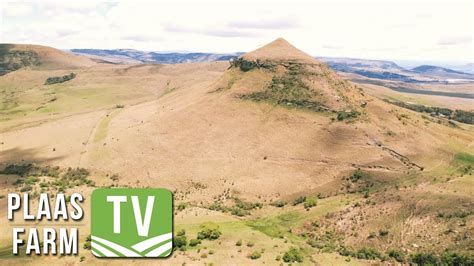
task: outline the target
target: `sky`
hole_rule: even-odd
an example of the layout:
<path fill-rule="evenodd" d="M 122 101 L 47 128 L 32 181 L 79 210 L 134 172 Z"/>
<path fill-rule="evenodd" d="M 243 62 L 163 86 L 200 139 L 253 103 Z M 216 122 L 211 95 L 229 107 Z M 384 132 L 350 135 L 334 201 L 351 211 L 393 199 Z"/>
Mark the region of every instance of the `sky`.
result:
<path fill-rule="evenodd" d="M 314 56 L 349 57 L 354 58 L 467 63 L 474 63 L 474 1 L 372 1 L 285 1 L 281 0 L 199 1 L 176 0 L 172 1 L 63 1 L 59 2 L 43 1 L 0 1 L 0 43 L 17 43 L 40 44 L 62 49 L 81 48 L 114 49 L 127 48 L 151 51 L 184 51 L 225 53 L 250 51 L 279 37 L 284 38 L 302 50 Z"/>

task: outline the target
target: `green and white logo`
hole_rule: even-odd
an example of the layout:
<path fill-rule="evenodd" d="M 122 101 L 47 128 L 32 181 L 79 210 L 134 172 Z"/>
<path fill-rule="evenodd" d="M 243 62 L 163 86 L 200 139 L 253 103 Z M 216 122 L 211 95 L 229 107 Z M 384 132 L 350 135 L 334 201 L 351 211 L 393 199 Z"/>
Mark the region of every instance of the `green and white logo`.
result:
<path fill-rule="evenodd" d="M 92 193 L 91 210 L 91 241 L 92 253 L 97 257 L 166 257 L 170 255 L 172 250 L 172 194 L 169 190 L 163 189 L 97 189 Z"/>

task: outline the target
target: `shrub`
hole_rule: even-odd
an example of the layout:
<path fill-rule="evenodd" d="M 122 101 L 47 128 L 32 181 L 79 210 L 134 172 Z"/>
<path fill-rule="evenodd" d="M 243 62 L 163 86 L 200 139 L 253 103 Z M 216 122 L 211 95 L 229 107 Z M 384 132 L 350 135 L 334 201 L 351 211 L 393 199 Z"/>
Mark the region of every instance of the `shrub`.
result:
<path fill-rule="evenodd" d="M 242 246 L 242 240 L 238 240 L 235 245 L 238 246 Z"/>
<path fill-rule="evenodd" d="M 87 250 L 91 250 L 91 235 L 88 235 L 86 238 L 85 242 L 83 246 L 83 248 Z"/>
<path fill-rule="evenodd" d="M 442 255 L 441 260 L 442 264 L 445 265 L 453 265 L 457 266 L 470 265 L 474 265 L 474 258 L 467 255 L 450 252 L 447 252 Z"/>
<path fill-rule="evenodd" d="M 244 216 L 248 215 L 251 213 L 247 210 L 241 209 L 236 207 L 232 207 L 234 208 L 231 208 L 231 214 L 237 216 L 241 217 Z"/>
<path fill-rule="evenodd" d="M 208 207 L 209 210 L 219 211 L 226 212 L 227 210 L 227 208 L 226 207 L 221 204 L 223 203 L 216 202 L 211 204 Z"/>
<path fill-rule="evenodd" d="M 22 177 L 29 176 L 46 176 L 57 177 L 59 173 L 59 167 L 42 166 L 38 166 L 30 163 L 23 163 L 21 164 L 13 164 L 7 165 L 4 169 L 0 171 L 0 174 L 9 175 L 17 175 Z"/>
<path fill-rule="evenodd" d="M 327 230 L 323 233 L 325 234 L 320 234 L 313 236 L 308 239 L 306 243 L 311 246 L 311 247 L 320 249 L 323 252 L 332 252 L 336 250 L 338 246 L 339 238 L 335 231 Z"/>
<path fill-rule="evenodd" d="M 36 177 L 29 177 L 23 182 L 27 185 L 33 185 L 40 180 Z"/>
<path fill-rule="evenodd" d="M 30 185 L 26 185 L 20 189 L 20 192 L 27 192 L 32 190 L 32 186 Z"/>
<path fill-rule="evenodd" d="M 33 165 L 31 164 L 11 164 L 7 166 L 6 166 L 4 170 L 0 171 L 0 174 L 8 175 L 12 175 L 25 176 L 30 172 L 33 167 Z"/>
<path fill-rule="evenodd" d="M 58 76 L 52 77 L 47 78 L 44 84 L 47 85 L 55 84 L 58 83 L 62 83 L 73 79 L 77 76 L 76 75 L 75 73 L 70 73 L 70 74 L 62 76 Z"/>
<path fill-rule="evenodd" d="M 337 116 L 337 120 L 339 121 L 343 121 L 343 120 L 355 118 L 359 116 L 361 114 L 358 112 L 353 110 L 351 111 L 342 111 L 338 112 Z"/>
<path fill-rule="evenodd" d="M 179 211 L 183 211 L 182 210 L 186 209 L 187 205 L 188 204 L 181 202 L 183 203 L 179 203 L 177 206 L 177 210 Z"/>
<path fill-rule="evenodd" d="M 178 248 L 181 248 L 186 246 L 187 244 L 187 237 L 184 235 L 179 235 L 178 237 L 178 235 L 174 237 L 173 242 L 174 246 Z"/>
<path fill-rule="evenodd" d="M 355 256 L 354 252 L 347 248 L 343 246 L 339 251 L 339 254 L 342 256 Z"/>
<path fill-rule="evenodd" d="M 295 206 L 304 202 L 305 202 L 306 198 L 305 196 L 301 196 L 297 198 L 293 201 L 293 206 Z"/>
<path fill-rule="evenodd" d="M 271 203 L 269 204 L 275 207 L 284 207 L 287 203 L 283 201 L 279 200 L 278 201 L 274 201 Z"/>
<path fill-rule="evenodd" d="M 83 168 L 68 168 L 66 172 L 63 176 L 64 179 L 73 181 L 78 180 L 83 180 L 87 178 L 90 174 L 90 173 L 87 169 Z"/>
<path fill-rule="evenodd" d="M 363 259 L 372 260 L 379 258 L 381 258 L 381 254 L 376 250 L 372 248 L 364 247 L 363 247 L 355 253 L 355 257 L 359 259 Z"/>
<path fill-rule="evenodd" d="M 234 206 L 240 209 L 247 210 L 252 210 L 257 208 L 261 208 L 262 206 L 262 204 L 257 202 L 257 203 L 246 202 L 239 199 L 235 199 L 236 205 Z"/>
<path fill-rule="evenodd" d="M 191 239 L 189 243 L 189 246 L 193 247 L 198 245 L 201 244 L 201 240 L 197 239 Z"/>
<path fill-rule="evenodd" d="M 354 172 L 353 172 L 349 178 L 351 181 L 356 182 L 365 176 L 366 174 L 359 169 Z"/>
<path fill-rule="evenodd" d="M 186 233 L 187 232 L 183 229 L 179 230 L 176 234 L 176 236 L 184 236 Z"/>
<path fill-rule="evenodd" d="M 404 252 L 400 250 L 393 249 L 388 252 L 389 257 L 393 258 L 397 261 L 400 262 L 404 262 L 405 260 L 405 254 Z"/>
<path fill-rule="evenodd" d="M 110 176 L 110 179 L 115 182 L 116 181 L 120 180 L 119 179 L 119 176 L 117 174 L 113 174 L 115 175 Z"/>
<path fill-rule="evenodd" d="M 284 262 L 288 263 L 301 262 L 299 263 L 303 262 L 303 255 L 300 250 L 299 250 L 295 248 L 291 248 L 291 249 L 284 253 L 283 257 L 282 258 Z"/>
<path fill-rule="evenodd" d="M 385 229 L 380 229 L 379 231 L 379 235 L 383 237 L 383 236 L 387 236 L 389 234 L 389 230 Z"/>
<path fill-rule="evenodd" d="M 439 265 L 440 263 L 440 261 L 438 257 L 433 254 L 429 253 L 415 253 L 411 255 L 411 261 L 416 264 L 419 265 Z"/>
<path fill-rule="evenodd" d="M 213 223 L 207 223 L 202 225 L 201 226 L 201 232 L 200 230 L 197 234 L 197 239 L 203 240 L 204 239 L 214 240 L 219 238 L 220 237 L 222 233 L 219 229 L 219 226 Z"/>
<path fill-rule="evenodd" d="M 470 124 L 474 124 L 474 112 L 465 111 L 461 110 L 456 110 L 453 119 L 459 122 Z"/>
<path fill-rule="evenodd" d="M 368 198 L 369 196 L 369 190 L 366 190 L 363 192 L 364 198 Z"/>
<path fill-rule="evenodd" d="M 259 259 L 261 257 L 261 253 L 257 251 L 255 251 L 250 254 L 250 258 L 254 260 L 257 259 Z"/>
<path fill-rule="evenodd" d="M 304 202 L 304 207 L 305 209 L 309 209 L 317 205 L 317 199 L 314 197 L 307 197 Z"/>
<path fill-rule="evenodd" d="M 258 67 L 258 66 L 257 62 L 253 61 L 248 61 L 243 58 L 236 58 L 238 59 L 234 59 L 231 64 L 235 67 L 239 67 L 241 71 L 246 72 Z"/>
<path fill-rule="evenodd" d="M 91 242 L 85 242 L 83 246 L 83 248 L 87 250 L 91 250 Z"/>
<path fill-rule="evenodd" d="M 249 247 L 253 247 L 254 246 L 254 242 L 252 241 L 248 241 L 246 245 Z"/>
<path fill-rule="evenodd" d="M 244 60 L 240 66 L 240 69 L 245 72 L 253 69 L 254 68 L 258 67 L 257 66 L 256 62 L 250 61 L 248 61 Z"/>

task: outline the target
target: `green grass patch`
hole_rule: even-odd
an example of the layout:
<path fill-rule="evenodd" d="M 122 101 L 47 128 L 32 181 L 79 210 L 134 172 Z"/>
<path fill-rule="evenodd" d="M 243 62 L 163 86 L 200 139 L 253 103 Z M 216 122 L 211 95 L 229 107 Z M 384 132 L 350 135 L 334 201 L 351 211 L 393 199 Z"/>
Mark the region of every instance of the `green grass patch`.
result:
<path fill-rule="evenodd" d="M 271 237 L 287 237 L 298 242 L 299 240 L 303 241 L 304 239 L 296 235 L 289 232 L 289 228 L 299 227 L 305 222 L 327 214 L 328 213 L 337 211 L 345 206 L 345 200 L 343 200 L 342 196 L 338 196 L 320 200 L 316 206 L 306 210 L 304 208 L 293 210 L 274 216 L 261 218 L 247 222 L 246 225 Z"/>
<path fill-rule="evenodd" d="M 111 112 L 105 117 L 100 121 L 99 125 L 96 130 L 93 141 L 96 143 L 103 141 L 107 136 L 109 124 L 112 119 L 119 113 L 120 108 Z"/>
<path fill-rule="evenodd" d="M 454 159 L 451 164 L 455 167 L 457 171 L 461 173 L 463 175 L 469 175 L 473 173 L 474 171 L 474 155 L 468 153 L 462 152 L 460 152 L 455 155 Z"/>
<path fill-rule="evenodd" d="M 284 237 L 282 236 L 297 237 L 288 232 L 288 228 L 293 227 L 301 218 L 301 214 L 296 211 L 292 211 L 273 217 L 261 218 L 256 220 L 247 222 L 247 225 L 254 229 L 263 233 L 271 237 Z"/>
<path fill-rule="evenodd" d="M 457 163 L 468 165 L 474 165 L 474 155 L 468 153 L 462 152 L 455 155 L 454 162 Z"/>

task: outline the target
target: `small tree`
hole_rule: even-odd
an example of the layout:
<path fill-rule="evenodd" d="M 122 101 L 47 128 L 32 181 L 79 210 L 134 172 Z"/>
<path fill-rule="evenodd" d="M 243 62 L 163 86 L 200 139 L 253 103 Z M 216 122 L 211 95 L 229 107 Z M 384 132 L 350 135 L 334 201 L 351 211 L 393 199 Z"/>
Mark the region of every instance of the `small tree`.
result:
<path fill-rule="evenodd" d="M 304 202 L 305 202 L 306 198 L 305 196 L 301 196 L 297 198 L 293 201 L 293 206 L 295 206 Z"/>
<path fill-rule="evenodd" d="M 419 265 L 439 265 L 440 263 L 440 259 L 433 254 L 429 253 L 416 253 L 411 255 L 411 261 L 416 264 Z"/>
<path fill-rule="evenodd" d="M 259 259 L 261 257 L 261 253 L 257 251 L 255 251 L 250 254 L 250 258 L 253 260 Z"/>
<path fill-rule="evenodd" d="M 181 249 L 186 247 L 187 243 L 187 237 L 185 235 L 181 235 L 179 236 L 175 236 L 173 242 L 174 246 Z"/>
<path fill-rule="evenodd" d="M 379 235 L 383 237 L 383 236 L 387 236 L 389 234 L 389 230 L 385 229 L 380 229 L 379 231 Z"/>
<path fill-rule="evenodd" d="M 404 262 L 405 260 L 405 253 L 403 251 L 395 249 L 393 249 L 388 252 L 389 257 L 393 258 L 397 261 L 400 262 Z"/>
<path fill-rule="evenodd" d="M 189 246 L 193 247 L 198 245 L 201 244 L 201 240 L 197 239 L 191 239 L 189 243 Z"/>
<path fill-rule="evenodd" d="M 287 203 L 283 201 L 279 200 L 275 201 L 274 201 L 269 204 L 276 207 L 280 207 L 280 208 L 285 206 Z"/>
<path fill-rule="evenodd" d="M 304 208 L 308 210 L 309 209 L 317 205 L 317 201 L 316 197 L 307 197 L 304 202 Z"/>
<path fill-rule="evenodd" d="M 291 249 L 284 253 L 283 257 L 282 258 L 284 262 L 288 263 L 301 262 L 299 263 L 303 262 L 303 255 L 300 250 L 299 250 L 295 248 L 291 248 Z"/>
<path fill-rule="evenodd" d="M 200 230 L 197 234 L 197 239 L 203 240 L 204 239 L 214 240 L 219 238 L 222 234 L 223 233 L 219 230 L 219 226 L 213 223 L 207 223 L 201 225 L 201 232 Z"/>

